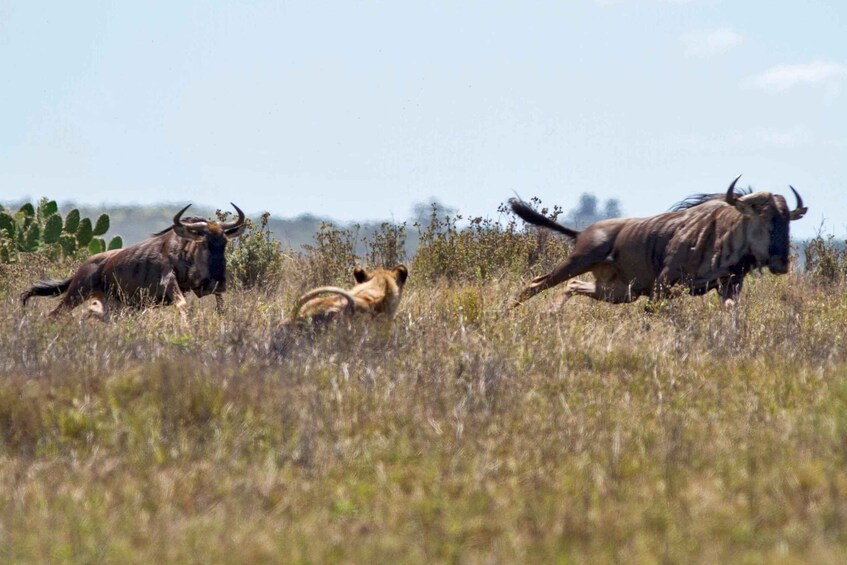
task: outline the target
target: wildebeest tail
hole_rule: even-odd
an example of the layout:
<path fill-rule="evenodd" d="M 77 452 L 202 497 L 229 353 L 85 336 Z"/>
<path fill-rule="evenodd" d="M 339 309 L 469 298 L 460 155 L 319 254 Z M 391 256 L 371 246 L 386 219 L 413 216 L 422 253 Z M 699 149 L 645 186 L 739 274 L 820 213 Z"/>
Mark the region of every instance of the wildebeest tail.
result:
<path fill-rule="evenodd" d="M 58 296 L 65 292 L 69 287 L 72 279 L 70 278 L 62 281 L 54 280 L 44 280 L 38 282 L 21 294 L 21 301 L 24 306 L 32 296 Z"/>
<path fill-rule="evenodd" d="M 556 222 L 536 211 L 526 203 L 516 198 L 510 198 L 509 203 L 511 208 L 514 213 L 526 222 L 535 225 L 547 228 L 562 233 L 567 236 L 573 238 L 577 238 L 581 232 L 564 226 Z"/>

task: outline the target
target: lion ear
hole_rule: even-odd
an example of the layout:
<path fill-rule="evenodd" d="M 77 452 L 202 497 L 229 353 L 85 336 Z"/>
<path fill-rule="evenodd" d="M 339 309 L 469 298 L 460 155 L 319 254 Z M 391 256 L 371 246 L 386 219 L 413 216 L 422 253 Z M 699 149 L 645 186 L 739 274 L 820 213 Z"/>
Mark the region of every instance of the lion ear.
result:
<path fill-rule="evenodd" d="M 368 280 L 368 276 L 365 270 L 361 267 L 356 267 L 353 273 L 355 281 L 360 284 L 365 282 Z"/>
<path fill-rule="evenodd" d="M 402 286 L 406 281 L 408 277 L 408 270 L 406 266 L 402 264 L 395 266 L 391 271 L 394 272 L 397 283 Z"/>

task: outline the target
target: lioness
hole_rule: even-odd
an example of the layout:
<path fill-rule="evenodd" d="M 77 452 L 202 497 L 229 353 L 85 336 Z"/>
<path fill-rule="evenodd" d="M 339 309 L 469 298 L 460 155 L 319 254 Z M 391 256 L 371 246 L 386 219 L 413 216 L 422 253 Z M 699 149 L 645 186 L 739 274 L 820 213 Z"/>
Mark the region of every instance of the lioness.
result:
<path fill-rule="evenodd" d="M 408 277 L 408 268 L 401 264 L 391 269 L 377 268 L 369 272 L 360 267 L 355 268 L 353 274 L 357 285 L 348 290 L 337 287 L 326 286 L 313 289 L 299 298 L 292 315 L 292 321 L 309 321 L 313 324 L 321 325 L 348 316 L 363 314 L 394 316 L 399 304 L 403 287 Z M 331 294 L 331 296 L 320 296 L 324 294 Z"/>

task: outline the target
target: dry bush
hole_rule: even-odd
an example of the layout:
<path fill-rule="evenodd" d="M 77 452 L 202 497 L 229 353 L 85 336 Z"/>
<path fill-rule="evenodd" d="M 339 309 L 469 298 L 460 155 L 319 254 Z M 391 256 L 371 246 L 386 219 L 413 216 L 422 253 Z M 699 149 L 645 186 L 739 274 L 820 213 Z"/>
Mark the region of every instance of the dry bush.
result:
<path fill-rule="evenodd" d="M 847 242 L 836 242 L 834 235 L 824 236 L 820 232 L 818 235 L 804 244 L 804 250 L 806 271 L 815 279 L 823 284 L 841 283 L 847 276 Z"/>
<path fill-rule="evenodd" d="M 462 229 L 459 224 L 464 218 L 460 214 L 439 216 L 438 207 L 434 204 L 428 225 L 417 225 L 420 235 L 420 246 L 412 263 L 416 278 L 427 281 L 482 282 L 504 277 L 514 278 L 530 272 L 543 271 L 564 258 L 570 250 L 570 244 L 566 239 L 554 236 L 547 231 L 530 228 L 526 231 L 519 228 L 515 219 L 510 215 L 505 223 L 482 217 L 467 218 L 468 225 Z M 557 206 L 551 213 L 545 208 L 541 211 L 554 219 L 562 212 Z M 502 214 L 511 214 L 505 204 L 497 209 Z M 539 205 L 541 200 L 532 199 L 533 204 Z"/>

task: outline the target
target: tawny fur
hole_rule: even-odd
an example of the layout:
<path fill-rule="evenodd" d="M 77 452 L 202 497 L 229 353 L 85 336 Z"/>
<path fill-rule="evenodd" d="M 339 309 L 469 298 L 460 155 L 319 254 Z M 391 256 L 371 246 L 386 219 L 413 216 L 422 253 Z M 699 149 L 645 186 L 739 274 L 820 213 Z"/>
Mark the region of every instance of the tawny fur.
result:
<path fill-rule="evenodd" d="M 371 315 L 384 315 L 390 318 L 394 316 L 399 305 L 403 288 L 408 277 L 408 269 L 403 265 L 397 265 L 392 269 L 378 268 L 368 272 L 361 268 L 355 268 L 354 275 L 357 285 L 347 290 L 336 287 L 322 287 L 312 290 L 300 297 L 292 315 L 292 320 L 325 323 L 335 321 L 343 317 L 366 314 Z M 319 296 L 322 294 L 330 294 L 330 296 Z"/>

